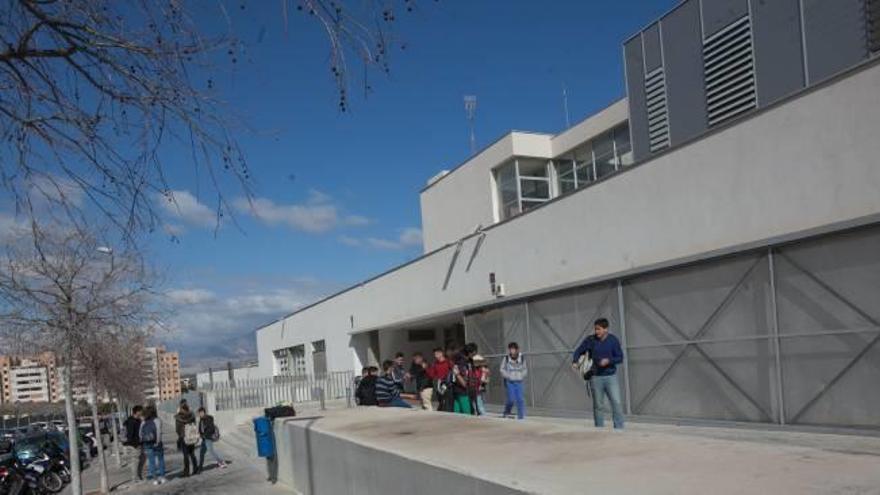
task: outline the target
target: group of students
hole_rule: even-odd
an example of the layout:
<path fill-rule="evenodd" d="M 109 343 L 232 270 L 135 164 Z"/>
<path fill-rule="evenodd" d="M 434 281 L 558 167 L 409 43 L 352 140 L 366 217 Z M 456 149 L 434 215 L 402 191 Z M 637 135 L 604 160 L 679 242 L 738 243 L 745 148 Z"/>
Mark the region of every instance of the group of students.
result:
<path fill-rule="evenodd" d="M 434 361 L 428 364 L 421 353 L 414 353 L 408 370 L 404 364 L 404 353 L 397 353 L 394 360 L 383 361 L 381 373 L 376 367 L 365 367 L 356 388 L 356 402 L 362 406 L 399 407 L 406 408 L 413 407 L 401 397 L 408 383 L 418 397 L 422 409 L 434 411 L 434 401 L 438 402 L 436 410 L 463 414 L 484 415 L 486 411 L 483 397 L 490 379 L 490 370 L 485 359 L 477 353 L 477 344 L 469 343 L 460 348 L 433 349 Z M 600 318 L 593 321 L 593 333 L 585 338 L 573 352 L 571 367 L 585 380 L 588 393 L 592 401 L 595 427 L 604 428 L 603 406 L 606 398 L 610 401 L 614 430 L 624 429 L 624 419 L 617 368 L 623 361 L 623 353 L 619 340 L 609 332 L 609 319 Z M 529 370 L 516 342 L 510 342 L 498 368 L 506 395 L 503 416 L 509 418 L 515 405 L 517 419 L 525 418 L 524 383 Z"/>
<path fill-rule="evenodd" d="M 134 406 L 131 414 L 123 424 L 126 434 L 124 445 L 132 470 L 132 482 L 144 482 L 144 463 L 148 465 L 147 480 L 151 480 L 156 486 L 166 482 L 166 471 L 162 424 L 154 405 L 143 406 Z M 214 451 L 214 443 L 220 439 L 220 431 L 214 422 L 214 418 L 206 413 L 205 408 L 199 408 L 196 415 L 191 410 L 185 399 L 180 402 L 177 412 L 174 416 L 178 450 L 183 453 L 184 465 L 182 477 L 199 474 L 204 466 L 205 454 L 209 452 L 216 461 L 218 467 L 225 468 L 228 464 Z M 195 451 L 196 446 L 200 446 L 199 460 L 196 462 Z"/>
<path fill-rule="evenodd" d="M 476 343 L 469 343 L 459 348 L 450 345 L 447 349 L 436 348 L 433 352 L 433 361 L 429 364 L 420 352 L 413 353 L 409 368 L 405 367 L 404 353 L 397 353 L 394 360 L 383 361 L 381 372 L 375 367 L 364 367 L 355 392 L 358 405 L 366 406 L 412 408 L 401 396 L 407 388 L 413 391 L 422 409 L 443 411 L 472 415 L 482 415 L 486 413 L 484 395 L 491 377 L 491 372 L 487 361 L 479 354 Z M 522 419 L 525 415 L 522 383 L 527 374 L 527 368 L 516 341 L 508 344 L 508 353 L 503 359 L 499 369 L 508 396 L 504 415 L 509 416 L 515 404 L 517 410 L 517 418 Z"/>

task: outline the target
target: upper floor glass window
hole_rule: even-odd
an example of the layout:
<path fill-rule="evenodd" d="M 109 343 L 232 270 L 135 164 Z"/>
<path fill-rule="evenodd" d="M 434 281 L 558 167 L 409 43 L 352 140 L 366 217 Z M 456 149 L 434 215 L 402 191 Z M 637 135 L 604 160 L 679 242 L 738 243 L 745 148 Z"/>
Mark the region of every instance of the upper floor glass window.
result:
<path fill-rule="evenodd" d="M 556 174 L 558 194 L 565 194 L 611 174 L 633 163 L 633 158 L 629 135 L 628 124 L 623 124 L 585 143 L 572 151 L 553 160 Z"/>
<path fill-rule="evenodd" d="M 498 189 L 499 209 L 499 219 L 503 220 L 509 218 L 551 199 L 551 183 L 548 160 L 544 159 L 518 157 L 496 169 L 495 174 Z"/>

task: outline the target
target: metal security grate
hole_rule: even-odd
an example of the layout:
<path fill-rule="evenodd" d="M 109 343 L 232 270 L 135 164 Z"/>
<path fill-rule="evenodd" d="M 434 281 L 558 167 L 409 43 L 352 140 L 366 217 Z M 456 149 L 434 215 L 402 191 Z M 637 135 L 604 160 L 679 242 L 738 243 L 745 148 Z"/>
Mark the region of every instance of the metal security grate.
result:
<path fill-rule="evenodd" d="M 875 53 L 880 52 L 880 0 L 867 0 L 866 5 L 866 13 L 868 33 L 868 44 L 870 52 Z"/>
<path fill-rule="evenodd" d="M 754 61 L 750 18 L 745 16 L 704 41 L 703 48 L 704 74 L 706 87 L 708 122 L 710 127 L 755 108 L 757 104 Z"/>
<path fill-rule="evenodd" d="M 665 73 L 662 65 L 647 75 L 645 80 L 648 122 L 649 147 L 651 152 L 655 152 L 668 147 L 670 143 L 669 136 L 668 113 L 666 92 Z"/>

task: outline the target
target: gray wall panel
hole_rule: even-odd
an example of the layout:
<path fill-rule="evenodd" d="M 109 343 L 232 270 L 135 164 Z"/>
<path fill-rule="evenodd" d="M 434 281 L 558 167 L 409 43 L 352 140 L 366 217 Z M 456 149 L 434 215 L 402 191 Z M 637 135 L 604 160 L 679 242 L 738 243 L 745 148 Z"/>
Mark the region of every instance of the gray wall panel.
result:
<path fill-rule="evenodd" d="M 634 157 L 637 162 L 649 155 L 649 145 L 647 124 L 644 70 L 641 36 L 637 36 L 626 43 L 624 47 L 624 53 L 630 121 L 631 138 Z"/>
<path fill-rule="evenodd" d="M 664 53 L 671 143 L 674 146 L 703 132 L 707 127 L 707 121 L 702 56 L 702 43 L 699 20 L 699 4 L 692 1 L 681 6 L 662 19 L 662 40 Z"/>
<path fill-rule="evenodd" d="M 656 23 L 644 30 L 642 34 L 644 47 L 644 62 L 646 71 L 649 73 L 662 65 L 662 58 L 660 36 L 659 24 Z"/>
<path fill-rule="evenodd" d="M 703 28 L 705 32 L 707 38 L 732 22 L 748 13 L 748 4 L 747 0 L 699 0 L 702 5 L 702 14 Z M 692 0 L 692 3 L 697 3 L 697 0 Z"/>
<path fill-rule="evenodd" d="M 867 58 L 867 36 L 864 0 L 802 0 L 808 71 L 809 76 L 808 84 L 814 84 Z"/>
<path fill-rule="evenodd" d="M 765 106 L 805 86 L 799 0 L 751 0 L 753 19 L 753 33 L 756 56 L 756 68 L 758 91 L 758 106 Z"/>

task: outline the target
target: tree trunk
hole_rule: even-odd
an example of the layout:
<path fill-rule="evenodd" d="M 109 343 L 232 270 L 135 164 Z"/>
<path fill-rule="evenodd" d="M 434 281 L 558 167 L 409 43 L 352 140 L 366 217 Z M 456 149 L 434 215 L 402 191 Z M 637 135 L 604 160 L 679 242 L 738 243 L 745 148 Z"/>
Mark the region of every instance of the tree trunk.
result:
<path fill-rule="evenodd" d="M 82 495 L 81 473 L 79 434 L 74 407 L 72 380 L 69 360 L 65 367 L 62 378 L 65 397 L 65 411 L 68 429 L 68 439 L 70 451 L 71 483 L 71 495 Z"/>
<path fill-rule="evenodd" d="M 112 412 L 112 439 L 114 447 L 114 454 L 117 469 L 121 467 L 121 449 L 119 435 L 119 426 L 117 422 L 119 414 L 118 398 L 117 401 L 113 402 L 114 406 Z"/>
<path fill-rule="evenodd" d="M 109 483 L 108 478 L 107 465 L 104 453 L 103 441 L 100 429 L 100 425 L 97 406 L 97 396 L 94 384 L 90 385 L 91 404 L 91 408 L 93 420 L 93 425 L 98 453 L 100 476 L 100 491 L 103 495 L 109 493 Z"/>

